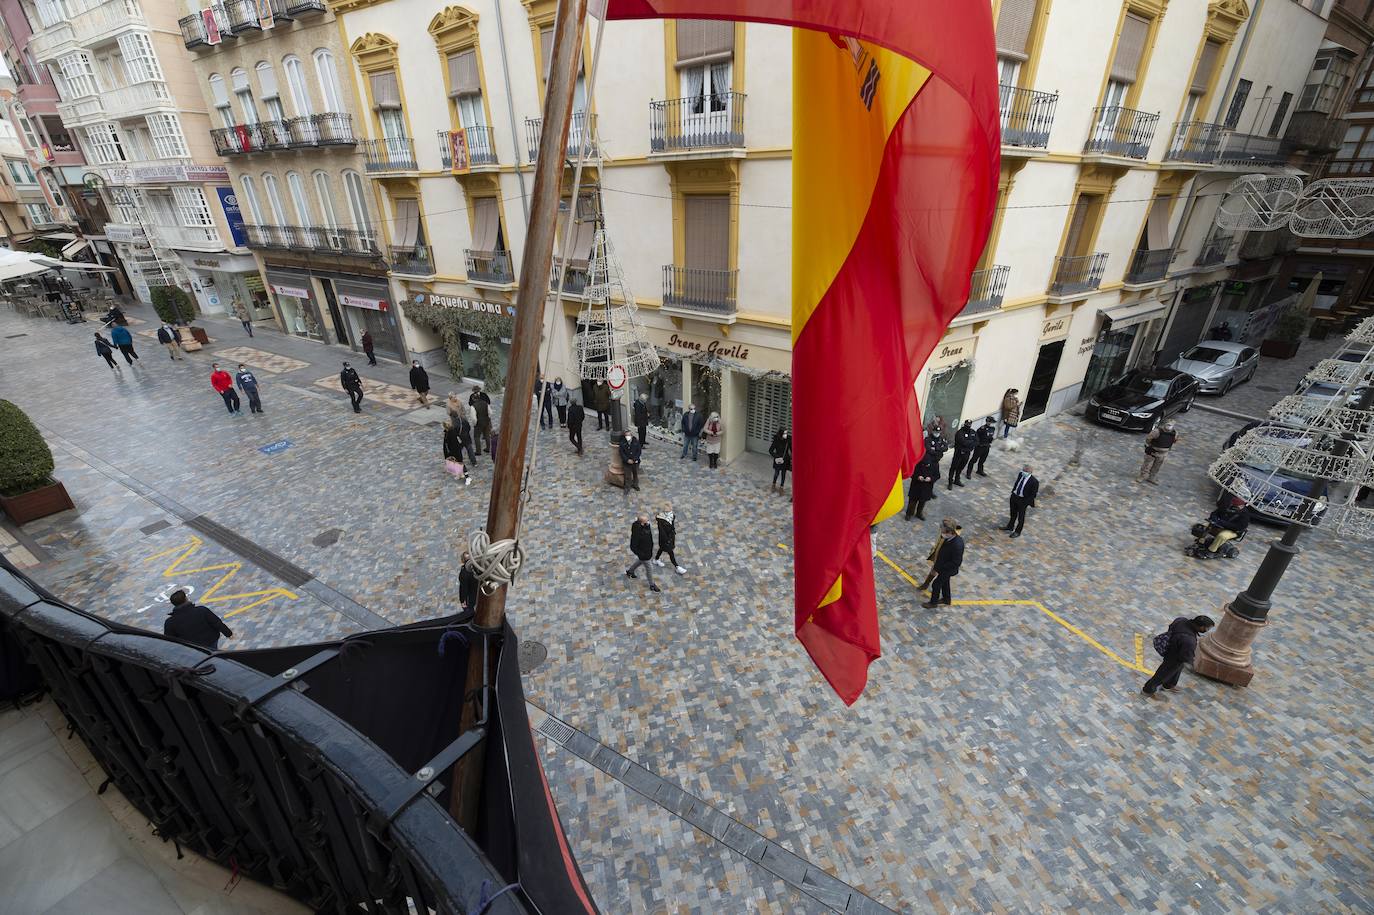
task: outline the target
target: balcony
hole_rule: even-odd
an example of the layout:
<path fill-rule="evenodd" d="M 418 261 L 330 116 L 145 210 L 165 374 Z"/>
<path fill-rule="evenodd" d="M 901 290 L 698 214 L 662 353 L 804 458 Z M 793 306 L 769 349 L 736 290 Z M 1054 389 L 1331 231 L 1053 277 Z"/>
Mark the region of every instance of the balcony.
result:
<path fill-rule="evenodd" d="M 1144 286 L 1162 282 L 1166 277 L 1173 252 L 1173 248 L 1162 248 L 1160 249 L 1140 249 L 1136 251 L 1124 278 L 1125 286 Z"/>
<path fill-rule="evenodd" d="M 200 251 L 215 251 L 224 250 L 226 245 L 214 227 L 194 227 L 158 225 L 154 227 L 155 236 L 166 246 L 174 249 Z"/>
<path fill-rule="evenodd" d="M 259 249 L 284 249 L 380 260 L 382 255 L 373 232 L 327 226 L 291 226 L 246 224 L 247 247 Z"/>
<path fill-rule="evenodd" d="M 443 169 L 458 171 L 465 171 L 476 166 L 494 166 L 498 164 L 491 127 L 468 127 L 452 131 L 444 130 L 436 131 Z M 455 150 L 457 154 L 457 162 L 455 165 Z"/>
<path fill-rule="evenodd" d="M 411 276 L 432 276 L 436 273 L 432 247 L 425 244 L 416 244 L 411 246 L 391 246 L 389 260 L 391 272 Z"/>
<path fill-rule="evenodd" d="M 598 139 L 596 131 L 597 122 L 595 114 L 577 110 L 571 117 L 565 153 L 566 160 L 576 161 L 577 157 L 583 154 L 583 146 L 586 145 L 585 155 L 587 159 L 595 159 L 599 154 Z M 536 160 L 541 139 L 542 129 L 542 118 L 527 118 L 525 122 L 528 154 L 531 162 Z"/>
<path fill-rule="evenodd" d="M 988 268 L 976 271 L 972 274 L 970 291 L 967 303 L 956 317 L 960 317 L 999 310 L 1004 296 L 1010 268 L 1005 265 L 995 265 Z"/>
<path fill-rule="evenodd" d="M 1001 142 L 1003 146 L 1027 149 L 1046 149 L 1059 97 L 1057 93 L 1040 92 L 1002 84 L 999 88 L 1000 106 Z"/>
<path fill-rule="evenodd" d="M 217 155 L 225 156 L 284 149 L 288 148 L 288 134 L 285 123 L 280 121 L 265 121 L 254 124 L 247 124 L 210 130 Z"/>
<path fill-rule="evenodd" d="M 1281 138 L 1259 135 L 1238 133 L 1231 130 L 1224 137 L 1218 157 L 1218 164 L 1243 169 L 1255 167 L 1263 168 L 1281 166 L 1285 161 Z"/>
<path fill-rule="evenodd" d="M 1217 233 L 1212 235 L 1204 245 L 1195 262 L 1196 267 L 1206 267 L 1218 265 L 1225 263 L 1234 244 L 1234 237 L 1230 235 Z"/>
<path fill-rule="evenodd" d="M 356 146 L 357 140 L 352 129 L 351 114 L 332 112 L 291 118 L 283 122 L 287 136 L 286 141 L 289 148 L 311 148 L 335 146 Z"/>
<path fill-rule="evenodd" d="M 733 323 L 737 307 L 737 270 L 724 270 L 665 265 L 663 271 L 662 309 L 671 312 L 681 312 L 696 317 L 704 316 Z"/>
<path fill-rule="evenodd" d="M 223 6 L 227 23 L 227 35 L 236 36 L 252 31 L 260 32 L 262 28 L 256 0 L 224 0 Z"/>
<path fill-rule="evenodd" d="M 284 0 L 286 12 L 291 18 L 324 13 L 327 8 L 324 0 Z"/>
<path fill-rule="evenodd" d="M 91 95 L 78 97 L 67 101 L 61 101 L 56 103 L 57 112 L 66 127 L 86 126 L 106 119 L 104 106 L 100 95 Z"/>
<path fill-rule="evenodd" d="M 499 285 L 512 285 L 515 281 L 509 251 L 488 251 L 468 249 L 465 252 L 467 277 L 469 281 Z"/>
<path fill-rule="evenodd" d="M 120 118 L 141 116 L 158 109 L 172 106 L 174 101 L 166 83 L 159 80 L 148 80 L 113 89 L 103 93 L 104 109 L 110 118 Z"/>
<path fill-rule="evenodd" d="M 1166 161 L 1190 163 L 1201 166 L 1211 165 L 1216 162 L 1226 129 L 1223 125 L 1208 122 L 1191 121 L 1174 123 L 1173 136 L 1165 156 Z"/>
<path fill-rule="evenodd" d="M 1361 177 L 1374 175 L 1374 159 L 1334 159 L 1328 162 L 1325 173 L 1325 177 Z"/>
<path fill-rule="evenodd" d="M 1291 116 L 1284 138 L 1284 148 L 1291 151 L 1302 150 L 1311 155 L 1328 155 L 1338 150 L 1350 125 L 1349 121 L 1318 111 L 1298 111 Z"/>
<path fill-rule="evenodd" d="M 201 14 L 194 14 L 180 18 L 178 22 L 186 49 L 191 50 L 204 47 L 210 47 L 209 40 Z"/>
<path fill-rule="evenodd" d="M 1093 122 L 1085 148 L 1085 154 L 1142 160 L 1147 156 L 1159 118 L 1158 114 L 1153 114 L 1122 107 L 1096 107 L 1093 112 Z"/>
<path fill-rule="evenodd" d="M 413 171 L 418 169 L 415 158 L 412 138 L 406 137 L 386 137 L 379 139 L 368 140 L 363 143 L 366 156 L 366 170 L 373 174 Z"/>
<path fill-rule="evenodd" d="M 1048 291 L 1049 295 L 1059 297 L 1070 297 L 1088 294 L 1100 287 L 1108 258 L 1108 253 L 1100 252 L 1081 256 L 1056 256 L 1053 274 Z"/>
<path fill-rule="evenodd" d="M 656 101 L 651 102 L 650 142 L 653 153 L 675 153 L 718 148 L 742 148 L 744 144 L 744 112 L 745 94 L 736 92 L 727 92 L 710 96 Z"/>
<path fill-rule="evenodd" d="M 572 298 L 581 298 L 590 282 L 589 265 L 587 261 L 570 260 L 568 264 L 566 276 L 562 286 L 562 296 Z M 558 271 L 562 260 L 555 255 L 550 276 L 550 292 L 557 295 L 559 291 Z"/>
<path fill-rule="evenodd" d="M 81 48 L 89 48 L 103 44 L 118 33 L 144 25 L 143 17 L 135 0 L 105 0 L 105 2 L 72 4 L 79 11 L 72 14 L 69 19 L 41 29 L 30 38 L 27 51 L 37 60 L 45 61 Z"/>

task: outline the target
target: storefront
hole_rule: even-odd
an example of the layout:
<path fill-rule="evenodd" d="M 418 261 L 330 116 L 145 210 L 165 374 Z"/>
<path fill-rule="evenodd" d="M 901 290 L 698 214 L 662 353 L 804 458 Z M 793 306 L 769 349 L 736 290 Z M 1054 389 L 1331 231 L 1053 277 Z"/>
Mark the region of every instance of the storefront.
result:
<path fill-rule="evenodd" d="M 503 385 L 508 370 L 515 311 L 514 305 L 437 292 L 423 292 L 412 289 L 408 301 L 419 308 L 408 316 L 413 323 L 426 324 L 419 316 L 421 309 L 442 309 L 455 317 L 457 325 L 463 378 L 467 380 L 491 384 L 498 381 Z"/>
<path fill-rule="evenodd" d="M 1127 304 L 1101 312 L 1101 328 L 1079 394 L 1079 399 L 1085 399 L 1113 382 L 1139 361 L 1132 356 L 1149 348 L 1146 358 L 1153 355 L 1153 344 L 1158 334 L 1166 308 L 1166 304 L 1157 299 Z"/>
<path fill-rule="evenodd" d="M 236 299 L 248 305 L 254 320 L 269 320 L 274 316 L 264 294 L 255 298 L 248 282 L 249 277 L 260 281 L 256 261 L 250 256 L 183 252 L 177 254 L 190 276 L 191 290 L 201 311 L 208 314 L 233 314 L 233 306 Z"/>
<path fill-rule="evenodd" d="M 942 420 L 949 434 L 959 427 L 963 418 L 964 403 L 973 368 L 973 360 L 977 339 L 970 325 L 953 329 L 950 335 L 940 340 L 926 363 L 927 376 L 924 396 L 920 398 L 922 421 L 926 424 L 933 420 Z"/>
<path fill-rule="evenodd" d="M 1054 385 L 1064 353 L 1072 321 L 1072 313 L 1046 317 L 1040 325 L 1038 352 L 1027 389 L 1022 393 L 1023 403 L 1021 414 L 1022 422 L 1045 414 L 1049 408 L 1054 391 Z"/>
<path fill-rule="evenodd" d="M 325 329 L 310 277 L 306 275 L 269 269 L 267 273 L 267 287 L 276 305 L 280 323 L 286 333 L 325 343 Z"/>
<path fill-rule="evenodd" d="M 347 279 L 328 277 L 317 277 L 331 311 L 341 316 L 348 330 L 348 341 L 355 350 L 361 350 L 361 339 L 365 332 L 371 334 L 376 355 L 386 358 L 404 360 L 405 349 L 401 332 L 394 311 L 391 306 L 389 288 L 385 280 Z"/>

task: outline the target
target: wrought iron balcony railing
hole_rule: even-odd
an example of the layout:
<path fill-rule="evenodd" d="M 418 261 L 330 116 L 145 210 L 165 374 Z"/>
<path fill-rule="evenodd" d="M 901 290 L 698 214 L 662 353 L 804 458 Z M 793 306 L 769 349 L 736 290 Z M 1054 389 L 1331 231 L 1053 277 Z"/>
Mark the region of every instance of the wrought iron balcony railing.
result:
<path fill-rule="evenodd" d="M 1171 247 L 1161 249 L 1140 249 L 1136 251 L 1125 277 L 1125 283 L 1136 285 L 1151 283 L 1163 280 L 1167 274 L 1173 250 Z"/>
<path fill-rule="evenodd" d="M 498 165 L 491 127 L 468 127 L 453 131 L 445 130 L 436 131 L 440 150 L 442 167 L 446 169 L 454 169 L 454 151 L 458 151 L 459 169 L 465 169 L 475 165 Z M 464 156 L 468 162 L 463 164 Z"/>
<path fill-rule="evenodd" d="M 1160 115 L 1118 106 L 1094 108 L 1092 125 L 1085 148 L 1085 153 L 1137 159 L 1146 159 Z"/>
<path fill-rule="evenodd" d="M 999 87 L 1000 103 L 1001 143 L 1006 146 L 1041 149 L 1047 148 L 1058 100 L 1058 93 L 1042 92 L 1005 85 Z"/>
<path fill-rule="evenodd" d="M 435 274 L 435 267 L 432 248 L 426 244 L 416 244 L 411 246 L 391 246 L 389 261 L 391 271 L 400 274 L 423 276 L 431 276 Z"/>
<path fill-rule="evenodd" d="M 328 226 L 295 226 L 246 224 L 247 247 L 254 248 L 308 250 L 321 253 L 378 260 L 382 257 L 374 232 Z"/>
<path fill-rule="evenodd" d="M 334 146 L 354 146 L 358 142 L 352 128 L 351 113 L 330 112 L 287 119 L 285 123 L 288 143 L 291 148 L 308 148 Z"/>
<path fill-rule="evenodd" d="M 568 264 L 566 277 L 562 285 L 562 295 L 572 297 L 581 297 L 589 284 L 590 280 L 588 262 L 572 260 Z M 560 265 L 560 259 L 555 255 L 550 278 L 550 291 L 556 294 L 559 290 L 558 273 Z"/>
<path fill-rule="evenodd" d="M 296 17 L 324 13 L 327 9 L 325 0 L 285 0 L 285 7 L 289 15 Z"/>
<path fill-rule="evenodd" d="M 719 316 L 733 316 L 737 308 L 737 288 L 738 270 L 724 270 L 665 265 L 663 269 L 663 307 L 673 309 Z"/>
<path fill-rule="evenodd" d="M 515 282 L 511 261 L 510 252 L 501 250 L 487 251 L 466 248 L 465 253 L 467 276 L 469 280 L 497 284 L 510 284 Z"/>
<path fill-rule="evenodd" d="M 414 152 L 413 140 L 408 137 L 385 137 L 365 141 L 366 169 L 371 173 L 406 171 L 416 171 L 417 167 Z"/>
<path fill-rule="evenodd" d="M 584 155 L 584 145 L 586 158 L 594 158 L 599 154 L 596 130 L 596 114 L 576 110 L 572 115 L 566 147 L 565 155 L 567 159 L 575 161 L 578 156 Z M 542 118 L 527 118 L 525 122 L 528 154 L 531 162 L 536 161 L 542 130 Z"/>
<path fill-rule="evenodd" d="M 973 273 L 969 297 L 959 316 L 994 311 L 1001 307 L 1010 270 L 1008 265 L 995 265 Z"/>
<path fill-rule="evenodd" d="M 731 92 L 709 93 L 696 97 L 665 100 L 651 102 L 651 150 L 657 153 L 712 148 L 744 147 L 744 106 L 746 97 L 743 93 Z"/>
<path fill-rule="evenodd" d="M 178 22 L 183 38 L 184 45 L 188 50 L 203 47 L 209 47 L 209 42 L 202 15 L 194 14 L 180 18 Z"/>
<path fill-rule="evenodd" d="M 285 123 L 281 121 L 264 121 L 253 124 L 244 124 L 210 130 L 217 155 L 224 156 L 285 149 L 288 147 L 288 133 Z"/>
<path fill-rule="evenodd" d="M 1281 138 L 1228 131 L 1222 142 L 1218 157 L 1218 163 L 1229 166 L 1256 167 L 1270 167 L 1282 165 L 1285 160 Z"/>
<path fill-rule="evenodd" d="M 1234 236 L 1222 234 L 1214 234 L 1208 240 L 1201 250 L 1195 264 L 1197 266 L 1210 266 L 1225 263 L 1235 242 Z"/>
<path fill-rule="evenodd" d="M 1173 135 L 1165 156 L 1165 160 L 1205 165 L 1210 165 L 1216 161 L 1226 129 L 1223 125 L 1209 122 L 1190 121 L 1175 123 L 1173 130 Z"/>
<path fill-rule="evenodd" d="M 1080 256 L 1060 256 L 1055 259 L 1055 265 L 1049 289 L 1049 294 L 1059 296 L 1080 294 L 1098 289 L 1102 281 L 1108 254 L 1103 252 Z"/>
<path fill-rule="evenodd" d="M 224 0 L 223 6 L 227 21 L 227 32 L 231 35 L 239 35 L 249 31 L 261 31 L 261 24 L 256 0 Z"/>

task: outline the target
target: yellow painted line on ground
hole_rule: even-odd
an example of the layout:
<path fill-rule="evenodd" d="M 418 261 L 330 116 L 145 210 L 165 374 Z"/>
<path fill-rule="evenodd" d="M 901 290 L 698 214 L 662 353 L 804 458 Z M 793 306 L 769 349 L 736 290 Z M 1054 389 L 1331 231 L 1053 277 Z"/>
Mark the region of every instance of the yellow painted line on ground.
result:
<path fill-rule="evenodd" d="M 235 594 L 217 594 L 220 588 L 228 584 L 243 568 L 242 562 L 236 561 L 194 568 L 182 568 L 183 564 L 202 548 L 204 542 L 200 537 L 192 535 L 187 542 L 147 557 L 145 563 L 173 554 L 179 554 L 161 574 L 165 578 L 173 578 L 180 574 L 223 571 L 223 575 L 207 590 L 200 596 L 199 601 L 204 604 L 251 598 L 259 599 L 223 614 L 223 618 L 227 619 L 279 597 L 296 600 L 299 596 L 285 588 L 277 587 Z"/>
<path fill-rule="evenodd" d="M 1143 651 L 1144 635 L 1137 633 L 1135 637 L 1135 647 L 1136 663 L 1137 669 L 1144 670 L 1144 649 Z"/>

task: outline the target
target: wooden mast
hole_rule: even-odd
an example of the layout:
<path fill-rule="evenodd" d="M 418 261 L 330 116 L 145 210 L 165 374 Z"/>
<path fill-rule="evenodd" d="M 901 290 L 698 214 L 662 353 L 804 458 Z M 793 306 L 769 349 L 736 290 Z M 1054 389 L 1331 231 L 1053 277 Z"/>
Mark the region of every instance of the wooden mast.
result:
<path fill-rule="evenodd" d="M 513 332 L 500 427 L 500 436 L 486 528 L 492 542 L 516 538 L 520 516 L 520 498 L 545 305 L 547 301 L 561 183 L 588 0 L 559 0 L 554 21 L 551 60 L 548 65 L 543 124 L 535 170 L 528 229 L 521 264 Z M 450 812 L 469 833 L 476 825 L 486 743 L 485 739 L 466 755 L 455 770 Z M 483 657 L 483 640 L 477 638 L 471 647 L 464 691 L 462 732 L 476 723 L 484 663 L 495 659 Z M 474 622 L 483 629 L 498 629 L 505 621 L 506 586 L 499 586 L 490 594 L 480 593 Z"/>

